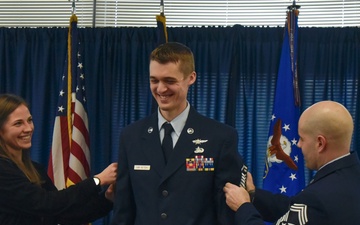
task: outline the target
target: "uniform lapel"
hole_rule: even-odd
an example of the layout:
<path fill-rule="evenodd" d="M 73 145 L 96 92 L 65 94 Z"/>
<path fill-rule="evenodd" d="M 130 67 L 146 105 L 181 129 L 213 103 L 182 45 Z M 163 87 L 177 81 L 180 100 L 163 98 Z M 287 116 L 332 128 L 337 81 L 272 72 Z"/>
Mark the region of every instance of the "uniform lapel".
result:
<path fill-rule="evenodd" d="M 161 147 L 158 124 L 157 115 L 155 112 L 150 118 L 151 119 L 147 122 L 146 122 L 144 128 L 143 126 L 142 139 L 141 137 L 142 143 L 142 148 L 146 156 L 149 160 L 152 168 L 153 169 L 161 176 L 165 167 L 165 163 Z"/>

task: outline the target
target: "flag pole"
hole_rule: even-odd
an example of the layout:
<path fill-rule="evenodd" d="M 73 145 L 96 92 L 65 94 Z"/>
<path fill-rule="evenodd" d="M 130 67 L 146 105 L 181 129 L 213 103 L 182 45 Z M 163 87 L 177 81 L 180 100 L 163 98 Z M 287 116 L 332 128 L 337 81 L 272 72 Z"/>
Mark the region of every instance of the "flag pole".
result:
<path fill-rule="evenodd" d="M 294 100 L 295 105 L 299 107 L 301 104 L 300 94 L 298 80 L 297 59 L 297 46 L 294 45 L 295 37 L 297 40 L 297 34 L 298 30 L 295 24 L 299 13 L 298 9 L 302 6 L 297 5 L 295 0 L 293 0 L 293 4 L 287 7 L 288 11 L 287 14 L 288 14 L 287 19 L 288 27 L 289 39 L 290 49 L 291 67 L 291 71 L 293 76 L 293 80 Z"/>
<path fill-rule="evenodd" d="M 157 42 L 157 46 L 168 42 L 168 38 L 166 24 L 166 18 L 164 12 L 164 1 L 162 0 L 160 0 L 160 14 L 156 15 L 157 31 L 157 38 L 158 38 Z M 154 98 L 152 98 L 151 111 L 151 112 L 155 112 L 157 110 L 158 106 L 158 105 Z"/>
<path fill-rule="evenodd" d="M 293 4 L 287 7 L 288 9 L 289 10 L 291 11 L 294 10 L 298 9 L 302 6 L 296 5 L 296 1 L 294 0 L 293 0 Z"/>
<path fill-rule="evenodd" d="M 76 6 L 75 1 L 80 1 L 78 0 L 69 0 L 67 1 L 72 1 L 72 15 L 76 14 Z"/>
<path fill-rule="evenodd" d="M 51 155 L 49 161 L 48 173 L 55 185 L 60 190 L 66 188 L 90 176 L 90 142 L 88 121 L 86 105 L 85 88 L 85 78 L 81 54 L 80 43 L 78 35 L 76 10 L 75 3 L 76 0 L 72 0 L 72 13 L 69 22 L 66 57 L 63 74 L 61 78 L 61 82 L 57 110 L 54 124 L 53 139 L 51 150 Z M 77 89 L 76 87 L 82 87 Z"/>
<path fill-rule="evenodd" d="M 162 0 L 160 2 L 160 15 L 163 16 L 164 16 L 164 1 Z"/>
<path fill-rule="evenodd" d="M 158 32 L 158 45 L 168 42 L 167 32 L 166 23 L 166 19 L 164 11 L 164 0 L 160 0 L 160 14 L 158 15 L 156 15 L 157 26 Z"/>

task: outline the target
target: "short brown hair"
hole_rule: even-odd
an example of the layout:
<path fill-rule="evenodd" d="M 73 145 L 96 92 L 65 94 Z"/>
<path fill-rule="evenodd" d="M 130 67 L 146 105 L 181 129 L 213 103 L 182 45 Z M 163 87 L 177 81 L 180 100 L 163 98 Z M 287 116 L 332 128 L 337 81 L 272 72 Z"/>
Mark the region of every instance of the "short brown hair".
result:
<path fill-rule="evenodd" d="M 169 42 L 159 46 L 155 49 L 152 52 L 150 56 L 150 61 L 155 61 L 161 64 L 166 64 L 170 62 L 175 64 L 179 63 L 179 70 L 183 73 L 185 78 L 189 75 L 194 71 L 195 71 L 195 66 L 194 57 L 192 51 L 186 46 L 180 43 L 176 42 Z"/>

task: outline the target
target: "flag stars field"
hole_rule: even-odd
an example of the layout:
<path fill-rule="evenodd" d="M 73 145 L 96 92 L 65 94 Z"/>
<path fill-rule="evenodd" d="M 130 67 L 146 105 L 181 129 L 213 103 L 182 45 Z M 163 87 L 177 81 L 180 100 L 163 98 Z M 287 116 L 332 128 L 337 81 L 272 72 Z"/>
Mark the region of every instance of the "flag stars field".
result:
<path fill-rule="evenodd" d="M 58 107 L 58 111 L 61 112 L 65 111 L 64 110 L 64 108 L 65 107 L 62 106 Z"/>
<path fill-rule="evenodd" d="M 282 185 L 281 189 L 280 187 L 279 189 L 281 193 L 286 193 L 286 189 L 288 189 Z"/>
<path fill-rule="evenodd" d="M 295 155 L 294 157 L 294 161 L 297 162 L 299 161 L 298 155 Z"/>
<path fill-rule="evenodd" d="M 294 179 L 298 179 L 296 177 L 296 174 L 291 173 L 290 177 L 289 178 L 293 181 Z"/>
<path fill-rule="evenodd" d="M 275 121 L 273 120 L 277 117 L 273 114 L 271 118 L 271 121 Z"/>
<path fill-rule="evenodd" d="M 285 131 L 290 130 L 290 124 L 284 124 L 284 127 L 283 128 Z"/>

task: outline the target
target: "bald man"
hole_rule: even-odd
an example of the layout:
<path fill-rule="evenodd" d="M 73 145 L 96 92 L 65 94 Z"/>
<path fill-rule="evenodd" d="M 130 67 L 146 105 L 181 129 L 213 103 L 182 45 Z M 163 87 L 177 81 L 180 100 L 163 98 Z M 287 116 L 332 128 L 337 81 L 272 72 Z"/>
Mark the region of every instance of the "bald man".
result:
<path fill-rule="evenodd" d="M 318 171 L 314 178 L 306 188 L 295 196 L 290 198 L 279 194 L 273 194 L 267 191 L 255 188 L 250 174 L 248 174 L 247 185 L 248 190 L 229 183 L 225 184 L 224 190 L 227 203 L 232 210 L 236 211 L 236 218 L 237 224 L 248 225 L 264 224 L 262 219 L 281 225 L 289 224 L 300 225 L 360 225 L 360 163 L 356 152 L 350 152 L 350 146 L 354 127 L 351 115 L 343 105 L 333 101 L 323 101 L 315 104 L 304 111 L 299 119 L 298 128 L 299 137 L 298 147 L 302 149 L 307 168 Z M 250 202 L 249 193 L 251 193 L 253 205 Z"/>

